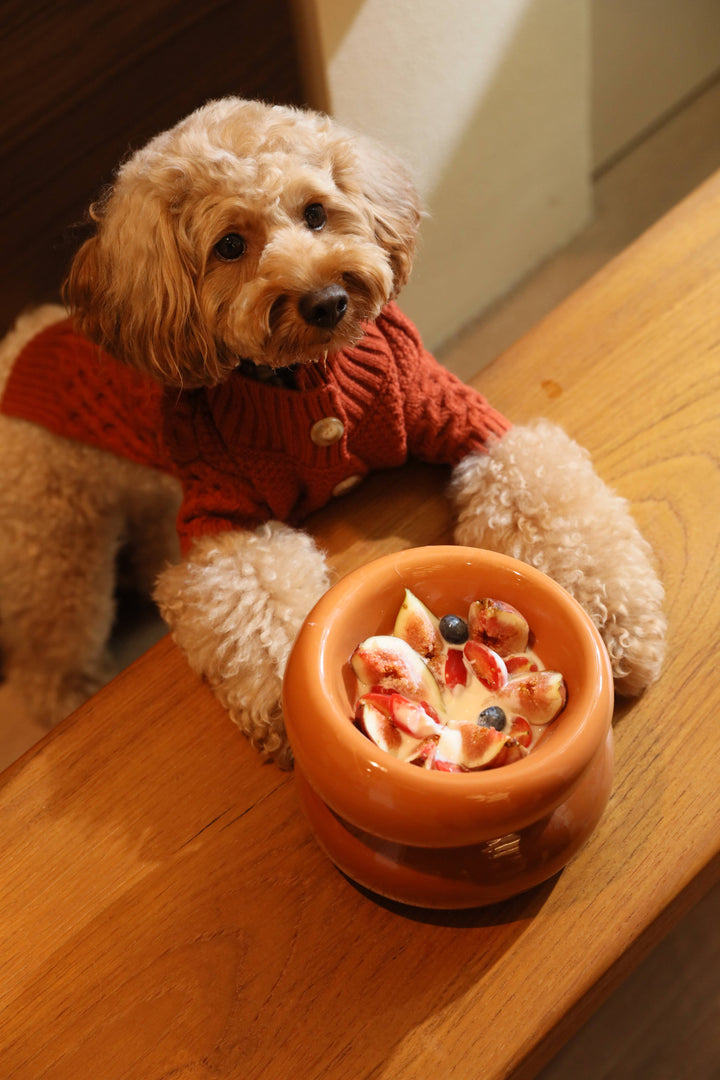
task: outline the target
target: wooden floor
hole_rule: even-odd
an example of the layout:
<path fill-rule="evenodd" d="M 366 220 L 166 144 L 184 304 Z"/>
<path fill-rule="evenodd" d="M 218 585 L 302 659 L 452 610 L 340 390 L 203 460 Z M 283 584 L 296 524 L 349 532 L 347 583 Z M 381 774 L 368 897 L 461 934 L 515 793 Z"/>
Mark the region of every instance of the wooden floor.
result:
<path fill-rule="evenodd" d="M 542 1080 L 720 1080 L 720 889 L 715 889 L 643 963 L 540 1075 Z M 720 165 L 720 87 L 718 83 L 705 91 L 596 180 L 596 216 L 588 228 L 440 353 L 444 362 L 462 377 L 469 377 L 538 321 L 541 317 Z M 43 733 L 24 716 L 21 705 L 0 685 L 0 769 L 11 762 Z M 146 611 L 130 610 L 116 635 L 116 654 L 120 667 L 129 662 L 162 633 L 160 622 Z"/>
<path fill-rule="evenodd" d="M 718 1080 L 720 1074 L 720 888 L 714 888 L 650 955 L 634 973 L 539 1075 L 538 1080 Z"/>

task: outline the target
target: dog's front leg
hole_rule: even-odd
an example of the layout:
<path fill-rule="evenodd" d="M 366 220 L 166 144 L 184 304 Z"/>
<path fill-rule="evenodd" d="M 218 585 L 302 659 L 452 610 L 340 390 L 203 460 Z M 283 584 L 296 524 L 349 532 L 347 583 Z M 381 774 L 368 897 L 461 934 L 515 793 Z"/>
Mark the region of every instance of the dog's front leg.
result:
<path fill-rule="evenodd" d="M 154 593 L 161 612 L 193 669 L 202 675 L 254 747 L 286 768 L 292 759 L 285 735 L 281 704 L 282 679 L 288 655 L 305 616 L 329 585 L 324 557 L 307 534 L 273 521 L 253 531 L 224 533 L 196 540 L 187 559 L 161 573 Z"/>
<path fill-rule="evenodd" d="M 658 677 L 663 658 L 666 624 L 663 608 L 664 591 L 654 568 L 652 552 L 631 517 L 626 501 L 610 490 L 595 473 L 587 452 L 550 421 L 540 421 L 525 427 L 517 427 L 489 446 L 489 452 L 472 454 L 456 467 L 450 488 L 458 510 L 455 538 L 458 543 L 501 551 L 539 568 L 568 590 L 592 617 L 608 648 L 618 693 L 635 695 Z"/>

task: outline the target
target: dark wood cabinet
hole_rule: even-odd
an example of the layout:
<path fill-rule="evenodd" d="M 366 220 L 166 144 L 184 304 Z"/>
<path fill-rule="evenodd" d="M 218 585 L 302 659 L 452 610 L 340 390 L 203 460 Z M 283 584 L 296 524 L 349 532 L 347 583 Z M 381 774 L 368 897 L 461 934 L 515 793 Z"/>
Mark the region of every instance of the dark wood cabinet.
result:
<path fill-rule="evenodd" d="M 19 310 L 37 301 L 55 298 L 71 254 L 86 233 L 85 209 L 110 179 L 119 160 L 208 99 L 230 94 L 303 105 L 303 90 L 290 0 L 218 0 L 202 4 L 180 0 L 45 2 L 41 0 L 8 0 L 0 4 L 0 140 L 3 162 L 0 172 L 0 332 L 5 330 Z"/>

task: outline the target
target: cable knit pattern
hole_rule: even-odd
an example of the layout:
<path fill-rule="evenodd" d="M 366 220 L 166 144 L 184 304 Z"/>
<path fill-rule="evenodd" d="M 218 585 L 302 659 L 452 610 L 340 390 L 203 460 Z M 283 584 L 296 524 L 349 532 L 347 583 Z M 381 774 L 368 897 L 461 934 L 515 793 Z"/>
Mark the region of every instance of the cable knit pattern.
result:
<path fill-rule="evenodd" d="M 238 370 L 220 386 L 182 391 L 162 389 L 74 334 L 68 320 L 47 329 L 23 349 L 10 376 L 1 407 L 4 412 L 43 424 L 56 434 L 79 439 L 175 474 L 181 481 L 184 497 L 177 524 L 184 553 L 195 538 L 278 520 L 295 525 L 331 499 L 338 484 L 376 469 L 401 466 L 410 454 L 432 463 L 455 465 L 469 452 L 483 449 L 489 437 L 502 435 L 511 426 L 483 397 L 441 366 L 424 348 L 416 329 L 394 304 L 389 304 L 355 347 L 298 369 L 295 388 L 273 386 L 244 377 Z M 343 437 L 329 446 L 317 446 L 310 437 L 312 425 L 326 417 L 335 417 L 343 423 Z"/>
<path fill-rule="evenodd" d="M 162 388 L 109 356 L 76 332 L 69 317 L 46 327 L 28 341 L 17 357 L 7 382 L 0 406 L 2 413 L 39 423 L 55 434 L 82 441 L 103 449 L 115 450 L 136 463 L 171 470 L 171 463 L 163 445 L 159 420 Z"/>

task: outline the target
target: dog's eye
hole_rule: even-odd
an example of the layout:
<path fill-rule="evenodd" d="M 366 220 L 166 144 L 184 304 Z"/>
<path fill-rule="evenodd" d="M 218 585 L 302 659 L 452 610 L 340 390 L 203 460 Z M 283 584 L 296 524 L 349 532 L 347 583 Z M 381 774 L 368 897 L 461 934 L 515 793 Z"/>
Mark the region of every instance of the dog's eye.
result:
<path fill-rule="evenodd" d="M 322 229 L 326 223 L 327 219 L 326 213 L 324 207 L 319 203 L 314 203 L 307 206 L 304 211 L 304 218 L 307 225 L 311 230 L 318 231 Z"/>
<path fill-rule="evenodd" d="M 220 239 L 214 246 L 214 251 L 217 256 L 223 260 L 228 261 L 233 261 L 238 259 L 246 252 L 246 243 L 242 236 L 236 233 L 229 233 Z"/>

